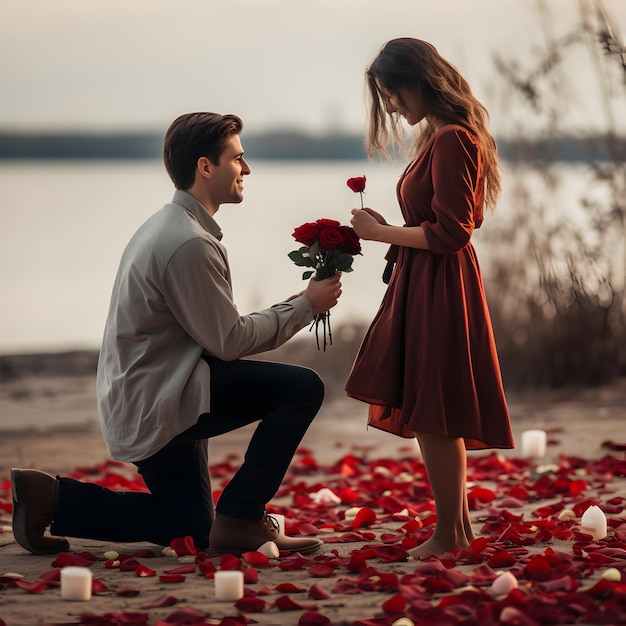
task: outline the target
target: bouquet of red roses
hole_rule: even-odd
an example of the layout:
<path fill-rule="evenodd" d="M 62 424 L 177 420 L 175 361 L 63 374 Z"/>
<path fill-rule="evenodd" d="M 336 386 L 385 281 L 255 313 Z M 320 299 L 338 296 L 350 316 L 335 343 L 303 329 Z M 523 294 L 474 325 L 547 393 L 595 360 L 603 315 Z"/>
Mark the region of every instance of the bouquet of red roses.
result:
<path fill-rule="evenodd" d="M 361 247 L 359 239 L 352 227 L 342 225 L 336 220 L 322 218 L 313 222 L 305 223 L 295 229 L 292 235 L 296 241 L 304 245 L 300 248 L 289 253 L 289 258 L 298 266 L 312 268 L 304 272 L 302 278 L 306 280 L 314 275 L 316 280 L 327 278 L 338 272 L 351 272 L 353 260 L 355 255 L 361 254 Z M 332 346 L 332 332 L 330 326 L 330 312 L 319 313 L 311 326 L 311 330 L 315 327 L 318 350 L 320 346 L 318 327 L 321 322 L 323 328 L 323 346 L 326 350 L 328 333 L 328 343 Z"/>

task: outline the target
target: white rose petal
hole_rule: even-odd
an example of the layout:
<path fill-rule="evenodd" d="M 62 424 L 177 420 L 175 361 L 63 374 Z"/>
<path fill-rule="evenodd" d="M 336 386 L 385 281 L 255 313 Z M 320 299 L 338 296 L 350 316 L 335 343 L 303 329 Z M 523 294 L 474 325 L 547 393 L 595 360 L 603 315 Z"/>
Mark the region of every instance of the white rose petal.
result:
<path fill-rule="evenodd" d="M 161 552 L 162 555 L 168 557 L 174 557 L 178 556 L 174 549 L 168 546 L 169 547 L 164 547 Z"/>
<path fill-rule="evenodd" d="M 321 503 L 332 503 L 337 504 L 341 502 L 341 499 L 330 489 L 325 487 L 321 489 L 312 496 L 313 501 L 318 504 Z"/>
<path fill-rule="evenodd" d="M 361 509 L 360 507 L 353 507 L 351 508 L 346 510 L 344 514 L 344 520 L 350 520 L 356 518 Z"/>
<path fill-rule="evenodd" d="M 104 555 L 103 555 L 106 560 L 110 560 L 114 561 L 118 559 L 120 555 L 117 551 L 111 550 L 112 551 L 108 551 L 104 552 Z"/>
<path fill-rule="evenodd" d="M 602 573 L 601 578 L 609 581 L 616 582 L 621 582 L 621 571 L 616 568 L 609 568 Z"/>
<path fill-rule="evenodd" d="M 270 558 L 278 558 L 280 553 L 278 548 L 276 544 L 272 541 L 267 541 L 256 550 L 261 553 Z"/>
<path fill-rule="evenodd" d="M 573 510 L 569 509 L 564 509 L 559 513 L 558 518 L 561 521 L 565 521 L 571 519 L 573 519 L 577 517 L 575 512 Z"/>
<path fill-rule="evenodd" d="M 514 589 L 518 587 L 518 582 L 515 576 L 510 572 L 505 572 L 498 576 L 492 583 L 490 588 L 492 593 L 496 595 L 506 595 Z"/>
<path fill-rule="evenodd" d="M 181 564 L 194 564 L 196 561 L 196 556 L 194 555 L 185 555 L 177 559 L 177 562 Z"/>

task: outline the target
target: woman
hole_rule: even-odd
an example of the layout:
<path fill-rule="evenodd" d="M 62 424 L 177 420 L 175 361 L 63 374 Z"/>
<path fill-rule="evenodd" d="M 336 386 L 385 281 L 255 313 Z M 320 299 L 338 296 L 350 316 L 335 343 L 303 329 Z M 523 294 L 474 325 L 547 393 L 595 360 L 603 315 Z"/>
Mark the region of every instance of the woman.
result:
<path fill-rule="evenodd" d="M 369 208 L 353 209 L 351 223 L 360 238 L 390 244 L 386 274 L 388 289 L 361 346 L 346 386 L 347 395 L 370 404 L 368 424 L 404 437 L 417 437 L 436 504 L 436 526 L 432 537 L 409 552 L 414 559 L 423 559 L 468 546 L 474 537 L 470 521 L 466 490 L 466 449 L 513 448 L 509 416 L 501 378 L 500 369 L 478 261 L 470 237 L 483 221 L 484 206 L 494 207 L 501 188 L 497 149 L 487 127 L 488 111 L 473 95 L 466 79 L 427 42 L 404 37 L 386 43 L 366 73 L 372 101 L 368 145 L 370 158 L 376 150 L 388 156 L 387 147 L 391 138 L 402 145 L 400 118 L 418 129 L 414 144 L 414 158 L 398 181 L 397 194 L 405 223 L 402 227 L 389 225 L 381 215 Z"/>

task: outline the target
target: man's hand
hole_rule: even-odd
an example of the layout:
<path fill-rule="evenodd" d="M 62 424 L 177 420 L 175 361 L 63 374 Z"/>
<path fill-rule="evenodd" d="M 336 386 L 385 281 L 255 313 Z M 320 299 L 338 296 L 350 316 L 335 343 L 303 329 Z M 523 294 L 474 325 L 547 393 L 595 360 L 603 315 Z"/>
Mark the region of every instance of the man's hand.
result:
<path fill-rule="evenodd" d="M 310 302 L 312 307 L 313 315 L 317 315 L 330 309 L 336 305 L 342 292 L 340 279 L 342 273 L 338 273 L 330 277 L 322 280 L 310 279 L 308 285 L 303 294 Z"/>

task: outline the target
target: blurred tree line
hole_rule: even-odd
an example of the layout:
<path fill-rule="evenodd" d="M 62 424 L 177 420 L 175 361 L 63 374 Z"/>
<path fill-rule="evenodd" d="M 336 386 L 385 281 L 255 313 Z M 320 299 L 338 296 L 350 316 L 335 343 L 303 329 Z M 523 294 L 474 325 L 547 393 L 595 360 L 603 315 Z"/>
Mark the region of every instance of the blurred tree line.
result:
<path fill-rule="evenodd" d="M 486 282 L 505 382 L 517 387 L 593 385 L 605 383 L 626 374 L 625 289 L 626 263 L 626 150 L 618 130 L 626 115 L 626 49 L 600 0 L 580 0 L 572 5 L 578 12 L 579 22 L 567 33 L 553 36 L 548 1 L 536 2 L 545 42 L 529 52 L 528 57 L 511 59 L 502 54 L 495 55 L 495 66 L 502 83 L 506 111 L 522 111 L 515 122 L 511 138 L 522 158 L 510 160 L 507 183 L 513 189 L 512 209 L 485 231 L 489 271 Z M 595 89 L 601 105 L 603 133 L 592 132 L 584 140 L 609 157 L 603 160 L 589 156 L 578 172 L 582 178 L 581 194 L 574 206 L 558 206 L 558 194 L 568 182 L 555 156 L 563 120 L 579 102 L 580 90 Z M 590 63 L 595 79 L 595 85 L 581 84 L 569 61 Z M 538 159 L 527 152 L 528 135 L 539 137 L 545 153 Z"/>

